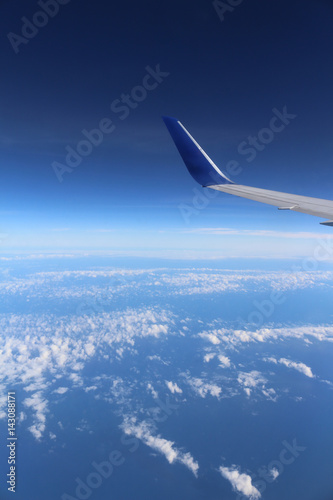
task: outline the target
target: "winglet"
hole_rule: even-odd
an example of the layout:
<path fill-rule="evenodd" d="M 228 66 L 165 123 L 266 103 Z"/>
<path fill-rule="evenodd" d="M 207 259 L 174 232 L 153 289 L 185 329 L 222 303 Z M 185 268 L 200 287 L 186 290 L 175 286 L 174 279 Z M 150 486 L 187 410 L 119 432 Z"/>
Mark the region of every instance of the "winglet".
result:
<path fill-rule="evenodd" d="M 233 182 L 224 175 L 195 140 L 177 119 L 169 117 L 163 117 L 164 122 L 187 168 L 192 177 L 200 184 L 205 187 L 214 185 L 229 184 L 233 184 Z"/>
<path fill-rule="evenodd" d="M 329 226 L 333 226 L 333 220 L 326 220 L 328 221 L 320 222 L 321 225 Z"/>

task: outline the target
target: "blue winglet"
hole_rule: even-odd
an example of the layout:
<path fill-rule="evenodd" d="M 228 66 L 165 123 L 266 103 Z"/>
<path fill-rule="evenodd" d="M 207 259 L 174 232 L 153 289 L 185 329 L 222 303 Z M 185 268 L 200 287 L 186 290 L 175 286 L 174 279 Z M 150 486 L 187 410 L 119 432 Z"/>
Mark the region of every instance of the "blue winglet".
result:
<path fill-rule="evenodd" d="M 184 127 L 177 119 L 169 117 L 163 117 L 164 122 L 187 168 L 192 177 L 200 184 L 205 187 L 213 185 L 232 184 L 233 182 L 224 175 Z"/>

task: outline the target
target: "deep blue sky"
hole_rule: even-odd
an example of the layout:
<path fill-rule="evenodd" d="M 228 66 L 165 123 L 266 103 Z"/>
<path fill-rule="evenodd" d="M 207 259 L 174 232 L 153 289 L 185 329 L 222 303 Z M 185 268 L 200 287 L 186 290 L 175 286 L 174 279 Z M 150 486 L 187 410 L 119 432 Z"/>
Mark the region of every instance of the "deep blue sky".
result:
<path fill-rule="evenodd" d="M 179 204 L 191 205 L 195 183 L 188 174 L 161 120 L 163 113 L 179 118 L 221 168 L 230 160 L 238 160 L 243 168 L 236 182 L 290 192 L 332 199 L 333 169 L 333 100 L 332 37 L 333 5 L 328 1 L 245 0 L 221 21 L 211 1 L 200 0 L 157 2 L 80 2 L 73 0 L 59 7 L 59 12 L 26 43 L 19 44 L 17 55 L 7 36 L 9 32 L 21 35 L 24 15 L 29 21 L 41 9 L 34 0 L 4 1 L 0 4 L 1 53 L 1 161 L 0 232 L 9 235 L 2 241 L 1 252 L 7 252 L 12 248 L 121 248 L 134 251 L 140 248 L 183 249 L 224 248 L 230 255 L 247 245 L 255 255 L 258 247 L 269 253 L 281 244 L 281 238 L 237 236 L 207 236 L 204 246 L 201 228 L 232 228 L 240 232 L 247 230 L 299 231 L 329 233 L 330 229 L 319 226 L 320 219 L 298 214 L 279 213 L 273 208 L 221 194 L 186 222 L 179 211 Z M 94 129 L 103 118 L 110 118 L 116 127 L 71 174 L 64 174 L 61 184 L 50 165 L 55 161 L 65 163 L 66 146 L 75 147 L 83 137 L 81 131 Z M 282 109 L 298 116 L 250 163 L 236 151 L 239 144 L 269 125 L 273 108 Z M 169 75 L 123 120 L 109 108 L 112 102 L 142 83 L 148 64 L 152 69 L 158 66 Z"/>

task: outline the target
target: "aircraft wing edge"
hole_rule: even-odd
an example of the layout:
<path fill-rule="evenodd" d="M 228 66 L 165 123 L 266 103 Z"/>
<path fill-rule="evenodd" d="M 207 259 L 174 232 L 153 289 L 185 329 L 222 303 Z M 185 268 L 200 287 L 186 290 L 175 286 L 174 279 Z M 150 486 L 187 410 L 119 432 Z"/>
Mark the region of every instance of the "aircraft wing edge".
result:
<path fill-rule="evenodd" d="M 206 187 L 244 198 L 275 206 L 280 210 L 289 210 L 329 219 L 329 220 L 321 222 L 322 225 L 333 226 L 333 201 L 281 192 L 237 184 L 230 180 L 214 163 L 186 129 L 179 120 L 169 117 L 163 117 L 164 122 L 191 176 L 200 184 L 204 187 Z"/>
<path fill-rule="evenodd" d="M 230 186 L 219 185 L 209 187 L 222 192 L 223 192 L 262 203 L 275 206 L 281 210 L 289 210 L 324 218 L 333 219 L 333 201 L 310 197 L 297 195 L 281 192 L 234 184 Z"/>

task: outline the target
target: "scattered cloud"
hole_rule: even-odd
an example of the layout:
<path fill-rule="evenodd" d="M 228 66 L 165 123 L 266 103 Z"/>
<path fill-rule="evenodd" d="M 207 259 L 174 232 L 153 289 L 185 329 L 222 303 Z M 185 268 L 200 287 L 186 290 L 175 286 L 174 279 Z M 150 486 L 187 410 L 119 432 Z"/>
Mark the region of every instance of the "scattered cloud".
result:
<path fill-rule="evenodd" d="M 165 381 L 166 384 L 171 393 L 174 394 L 176 393 L 181 394 L 183 392 L 181 388 L 176 384 L 178 383 L 174 383 L 170 381 Z"/>
<path fill-rule="evenodd" d="M 215 345 L 223 345 L 229 348 L 234 349 L 243 344 L 257 343 L 261 343 L 273 341 L 279 342 L 289 338 L 301 340 L 307 343 L 310 340 L 315 340 L 321 342 L 333 342 L 333 325 L 318 325 L 288 326 L 273 328 L 275 327 L 267 327 L 259 328 L 253 331 L 240 329 L 229 328 L 225 326 L 218 328 L 214 325 L 219 321 L 215 321 L 212 325 L 212 329 L 203 331 L 197 335 Z"/>
<path fill-rule="evenodd" d="M 223 367 L 229 368 L 231 366 L 231 362 L 229 358 L 227 356 L 223 355 L 218 355 L 219 363 L 220 366 Z"/>
<path fill-rule="evenodd" d="M 185 377 L 186 381 L 190 386 L 195 393 L 201 397 L 204 398 L 208 395 L 219 398 L 221 394 L 222 390 L 219 386 L 213 383 L 209 383 L 199 378 L 193 377 L 188 376 L 186 373 Z"/>
<path fill-rule="evenodd" d="M 216 293 L 246 292 L 250 289 L 255 292 L 266 290 L 284 291 L 311 288 L 318 286 L 332 288 L 333 271 L 304 271 L 300 272 L 276 271 L 232 270 L 208 268 L 199 270 L 191 268 L 185 269 L 168 269 L 164 268 L 146 269 L 106 269 L 94 270 L 76 270 L 39 272 L 22 277 L 6 275 L 0 284 L 0 295 L 16 295 L 24 293 L 31 297 L 45 297 L 70 298 L 91 296 L 91 300 L 102 302 L 115 296 L 122 296 L 131 291 L 143 291 L 153 296 L 175 296 L 204 295 Z M 86 286 L 82 286 L 82 278 L 89 284 L 89 292 Z M 30 258 L 39 258 L 36 254 Z"/>
<path fill-rule="evenodd" d="M 216 355 L 216 353 L 207 353 L 204 357 L 204 362 L 209 363 Z"/>
<path fill-rule="evenodd" d="M 154 388 L 151 383 L 148 383 L 147 385 L 147 389 L 151 394 L 154 399 L 158 399 L 158 393 Z"/>
<path fill-rule="evenodd" d="M 279 360 L 274 357 L 266 357 L 268 358 L 264 358 L 264 361 L 272 363 L 278 365 L 276 364 L 281 364 L 289 368 L 290 368 L 294 369 L 310 378 L 315 378 L 315 376 L 313 373 L 311 368 L 305 364 L 301 362 L 296 362 L 289 359 L 284 358 L 280 358 Z"/>
<path fill-rule="evenodd" d="M 39 391 L 30 397 L 23 400 L 23 405 L 33 411 L 35 419 L 35 423 L 28 428 L 29 430 L 37 440 L 40 440 L 45 430 L 46 426 L 45 424 L 46 420 L 46 415 L 48 412 L 48 402 Z"/>
<path fill-rule="evenodd" d="M 273 481 L 277 479 L 277 478 L 280 474 L 278 470 L 279 469 L 273 468 L 269 471 L 271 476 L 273 480 Z"/>
<path fill-rule="evenodd" d="M 82 388 L 86 393 L 97 391 L 97 384 L 84 384 L 84 367 L 94 358 L 107 357 L 121 348 L 135 353 L 135 344 L 145 338 L 151 337 L 156 339 L 167 336 L 171 331 L 174 315 L 159 308 L 129 309 L 118 312 L 97 314 L 93 316 L 80 316 L 76 315 L 60 316 L 41 314 L 0 314 L 0 377 L 6 385 L 14 387 L 22 386 L 31 395 L 22 401 L 26 412 L 31 414 L 34 423 L 28 428 L 37 440 L 41 439 L 46 430 L 46 419 L 49 412 L 50 394 L 65 395 L 71 387 Z M 128 384 L 118 377 L 113 377 L 109 391 L 109 397 L 121 404 L 128 395 Z M 7 401 L 0 399 L 0 418 L 6 418 L 5 407 Z M 59 378 L 63 384 L 59 387 Z"/>
<path fill-rule="evenodd" d="M 297 273 L 222 270 L 211 268 L 189 269 L 94 269 L 85 271 L 39 272 L 22 277 L 5 272 L 0 285 L 0 297 L 15 301 L 18 296 L 28 302 L 32 298 L 59 300 L 69 303 L 69 299 L 92 306 L 91 314 L 77 313 L 65 314 L 33 313 L 21 314 L 9 313 L 0 315 L 0 377 L 6 386 L 21 387 L 28 397 L 23 400 L 25 419 L 29 421 L 29 431 L 38 439 L 50 435 L 46 420 L 52 410 L 49 406 L 60 401 L 51 394 L 66 395 L 73 387 L 118 406 L 119 412 L 130 407 L 134 414 L 138 415 L 138 402 L 135 395 L 137 387 L 143 387 L 156 400 L 166 387 L 173 394 L 180 394 L 189 386 L 191 397 L 230 397 L 243 391 L 249 396 L 256 391 L 272 401 L 277 401 L 277 392 L 268 386 L 269 375 L 247 367 L 245 362 L 236 369 L 237 363 L 229 354 L 244 345 L 252 343 L 271 344 L 292 338 L 307 342 L 333 342 L 333 325 L 301 325 L 258 328 L 253 331 L 235 327 L 218 318 L 207 324 L 196 318 L 179 318 L 167 308 L 156 307 L 119 309 L 111 312 L 104 304 L 110 304 L 115 296 L 127 297 L 134 289 L 138 294 L 144 291 L 157 297 L 214 293 L 273 290 L 293 290 L 311 286 L 332 287 L 333 272 Z M 131 377 L 122 379 L 114 371 L 112 377 L 94 377 L 87 380 L 85 368 L 92 362 L 106 362 L 109 368 L 127 360 L 127 356 L 137 356 L 146 338 L 151 344 L 160 339 L 162 345 L 167 337 L 183 335 L 184 340 L 195 324 L 196 341 L 203 340 L 198 370 L 193 366 L 184 376 L 182 365 L 177 372 L 168 371 L 173 360 L 165 349 L 143 353 L 143 359 L 152 363 L 152 371 L 139 380 L 139 367 L 131 366 Z M 303 363 L 272 356 L 265 360 L 296 370 L 310 378 L 315 378 L 311 368 Z M 209 375 L 209 363 L 214 359 L 223 370 L 215 370 L 213 375 Z M 0 418 L 5 418 L 6 398 L 0 398 Z M 161 370 L 159 379 L 152 378 L 153 370 Z M 182 375 L 182 384 L 169 380 Z M 104 384 L 102 393 L 98 390 Z M 141 415 L 146 410 L 141 407 Z M 103 298 L 104 302 L 95 302 Z"/>
<path fill-rule="evenodd" d="M 56 389 L 52 392 L 58 394 L 60 394 L 61 395 L 66 393 L 69 389 L 66 387 L 60 387 Z"/>
<path fill-rule="evenodd" d="M 164 455 L 167 460 L 170 464 L 177 462 L 184 464 L 197 478 L 199 468 L 199 464 L 194 459 L 190 453 L 186 452 L 185 453 L 176 447 L 174 442 L 165 439 L 158 435 L 157 436 L 153 435 L 151 427 L 145 422 L 137 423 L 136 418 L 127 418 L 122 426 L 122 428 L 126 434 L 135 436 L 136 438 L 141 440 L 145 445 Z"/>
<path fill-rule="evenodd" d="M 289 360 L 285 358 L 280 358 L 279 363 L 284 365 L 289 368 L 292 368 L 296 370 L 310 378 L 314 378 L 314 374 L 312 372 L 311 368 L 306 365 L 303 363 L 296 362 Z"/>
<path fill-rule="evenodd" d="M 237 379 L 240 385 L 251 390 L 252 389 L 257 387 L 259 385 L 264 387 L 267 382 L 267 378 L 263 377 L 261 373 L 255 370 L 254 370 L 250 372 L 240 372 Z"/>
<path fill-rule="evenodd" d="M 207 340 L 213 344 L 216 345 L 220 344 L 221 341 L 220 340 L 217 335 L 213 333 L 204 332 L 199 334 L 199 337 L 203 338 Z M 211 356 L 210 354 L 210 358 L 209 356 L 208 361 L 213 358 Z"/>
<path fill-rule="evenodd" d="M 261 495 L 257 488 L 252 484 L 252 478 L 248 474 L 242 473 L 239 470 L 236 466 L 228 467 L 230 468 L 221 466 L 219 470 L 222 476 L 230 482 L 232 486 L 234 491 L 242 494 L 250 500 L 254 500 L 259 499 Z"/>

